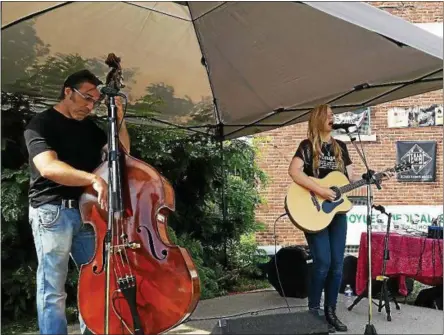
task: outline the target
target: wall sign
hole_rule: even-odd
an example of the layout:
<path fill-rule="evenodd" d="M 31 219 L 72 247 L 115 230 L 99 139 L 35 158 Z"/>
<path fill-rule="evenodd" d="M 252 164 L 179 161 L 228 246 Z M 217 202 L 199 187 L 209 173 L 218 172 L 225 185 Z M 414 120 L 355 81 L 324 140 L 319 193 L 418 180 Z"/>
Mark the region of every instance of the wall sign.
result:
<path fill-rule="evenodd" d="M 361 108 L 353 111 L 345 112 L 338 114 L 334 114 L 334 123 L 339 124 L 347 123 L 348 124 L 354 124 L 359 127 L 359 131 L 361 135 L 371 135 L 370 114 L 370 110 L 369 106 L 364 108 Z M 340 135 L 344 135 L 346 131 L 338 130 L 333 130 L 332 133 L 333 136 Z M 352 133 L 357 131 L 353 130 L 350 130 Z"/>
<path fill-rule="evenodd" d="M 443 209 L 442 205 L 431 206 L 423 205 L 407 205 L 403 206 L 384 206 L 387 213 L 391 213 L 392 217 L 390 225 L 390 233 L 426 232 L 433 220 L 443 213 Z M 347 214 L 347 220 L 348 224 L 346 245 L 359 245 L 361 234 L 367 230 L 366 220 L 367 216 L 367 206 L 354 206 Z M 388 219 L 386 215 L 379 212 L 373 209 L 371 218 L 372 224 L 372 232 L 386 232 Z"/>
<path fill-rule="evenodd" d="M 436 141 L 396 141 L 397 157 L 397 162 L 400 163 L 407 162 L 412 164 L 412 170 L 402 172 L 397 174 L 397 180 L 405 182 L 434 182 L 436 177 Z"/>
<path fill-rule="evenodd" d="M 434 104 L 426 106 L 399 107 L 392 108 L 388 110 L 388 128 L 417 127 L 436 126 L 443 125 L 443 105 Z"/>

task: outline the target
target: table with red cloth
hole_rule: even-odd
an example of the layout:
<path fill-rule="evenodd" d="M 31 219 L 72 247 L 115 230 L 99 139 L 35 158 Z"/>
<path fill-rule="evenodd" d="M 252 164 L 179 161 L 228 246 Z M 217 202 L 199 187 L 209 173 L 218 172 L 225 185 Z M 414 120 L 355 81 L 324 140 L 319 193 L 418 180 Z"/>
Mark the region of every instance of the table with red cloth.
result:
<path fill-rule="evenodd" d="M 417 281 L 427 285 L 434 286 L 439 285 L 443 283 L 443 259 L 442 246 L 443 240 L 396 233 L 389 233 L 388 246 L 390 259 L 386 262 L 386 277 L 398 277 L 399 281 L 399 293 L 407 297 L 406 277 L 410 277 Z M 368 273 L 367 233 L 365 231 L 361 236 L 357 267 L 356 282 L 356 294 L 360 295 L 367 289 Z M 371 247 L 372 269 L 372 278 L 382 274 L 384 249 L 384 244 L 385 232 L 374 232 L 372 235 Z"/>

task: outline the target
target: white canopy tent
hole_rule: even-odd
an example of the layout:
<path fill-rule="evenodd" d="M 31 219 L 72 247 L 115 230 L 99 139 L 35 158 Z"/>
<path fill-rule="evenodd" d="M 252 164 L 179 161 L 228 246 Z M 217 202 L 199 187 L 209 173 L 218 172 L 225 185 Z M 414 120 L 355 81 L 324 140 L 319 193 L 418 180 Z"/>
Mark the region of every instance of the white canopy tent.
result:
<path fill-rule="evenodd" d="M 103 80 L 108 70 L 103 62 L 110 51 L 122 58 L 122 66 L 127 86 L 122 92 L 127 93 L 131 104 L 129 121 L 178 126 L 224 139 L 235 138 L 305 121 L 311 108 L 320 103 L 330 103 L 336 114 L 441 89 L 443 85 L 443 39 L 410 23 L 365 3 L 348 2 L 2 2 L 2 91 L 15 92 L 55 100 L 70 67 L 67 63 L 81 60 Z"/>

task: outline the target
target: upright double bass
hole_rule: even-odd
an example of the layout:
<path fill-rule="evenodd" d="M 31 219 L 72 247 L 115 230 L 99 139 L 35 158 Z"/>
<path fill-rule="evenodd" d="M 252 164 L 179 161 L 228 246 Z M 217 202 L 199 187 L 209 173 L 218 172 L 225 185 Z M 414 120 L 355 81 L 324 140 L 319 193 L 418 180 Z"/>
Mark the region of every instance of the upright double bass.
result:
<path fill-rule="evenodd" d="M 200 284 L 197 271 L 187 250 L 172 244 L 168 236 L 167 227 L 169 213 L 175 210 L 175 195 L 171 184 L 157 171 L 151 166 L 129 155 L 120 144 L 113 142 L 113 134 L 109 134 L 109 144 L 114 143 L 114 151 L 109 147 L 108 161 L 101 164 L 94 173 L 102 177 L 109 184 L 112 198 L 111 208 L 103 209 L 99 206 L 96 192 L 90 187 L 86 188 L 80 199 L 80 209 L 83 221 L 92 225 L 95 231 L 95 254 L 90 262 L 81 266 L 78 287 L 78 299 L 79 311 L 87 327 L 95 334 L 157 334 L 168 330 L 184 321 L 194 311 L 200 296 Z M 120 59 L 113 54 L 109 54 L 106 62 L 111 68 L 106 81 L 108 92 L 116 92 L 123 86 Z M 114 98 L 110 98 L 108 105 L 110 131 L 117 125 L 114 114 L 110 110 L 114 105 Z M 117 191 L 112 189 L 111 185 L 117 186 Z M 113 133 L 116 140 L 118 130 Z M 116 175 L 109 171 L 117 171 Z"/>

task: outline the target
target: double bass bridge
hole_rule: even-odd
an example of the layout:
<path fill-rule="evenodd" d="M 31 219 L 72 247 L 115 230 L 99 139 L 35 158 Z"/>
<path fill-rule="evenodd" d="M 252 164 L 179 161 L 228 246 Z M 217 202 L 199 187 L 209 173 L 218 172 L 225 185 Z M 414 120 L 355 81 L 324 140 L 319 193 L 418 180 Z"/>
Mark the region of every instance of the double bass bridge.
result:
<path fill-rule="evenodd" d="M 114 245 L 111 248 L 110 252 L 116 254 L 121 253 L 123 250 L 128 249 L 133 249 L 133 250 L 141 248 L 141 244 L 140 243 L 132 242 L 125 242 L 127 243 Z"/>

